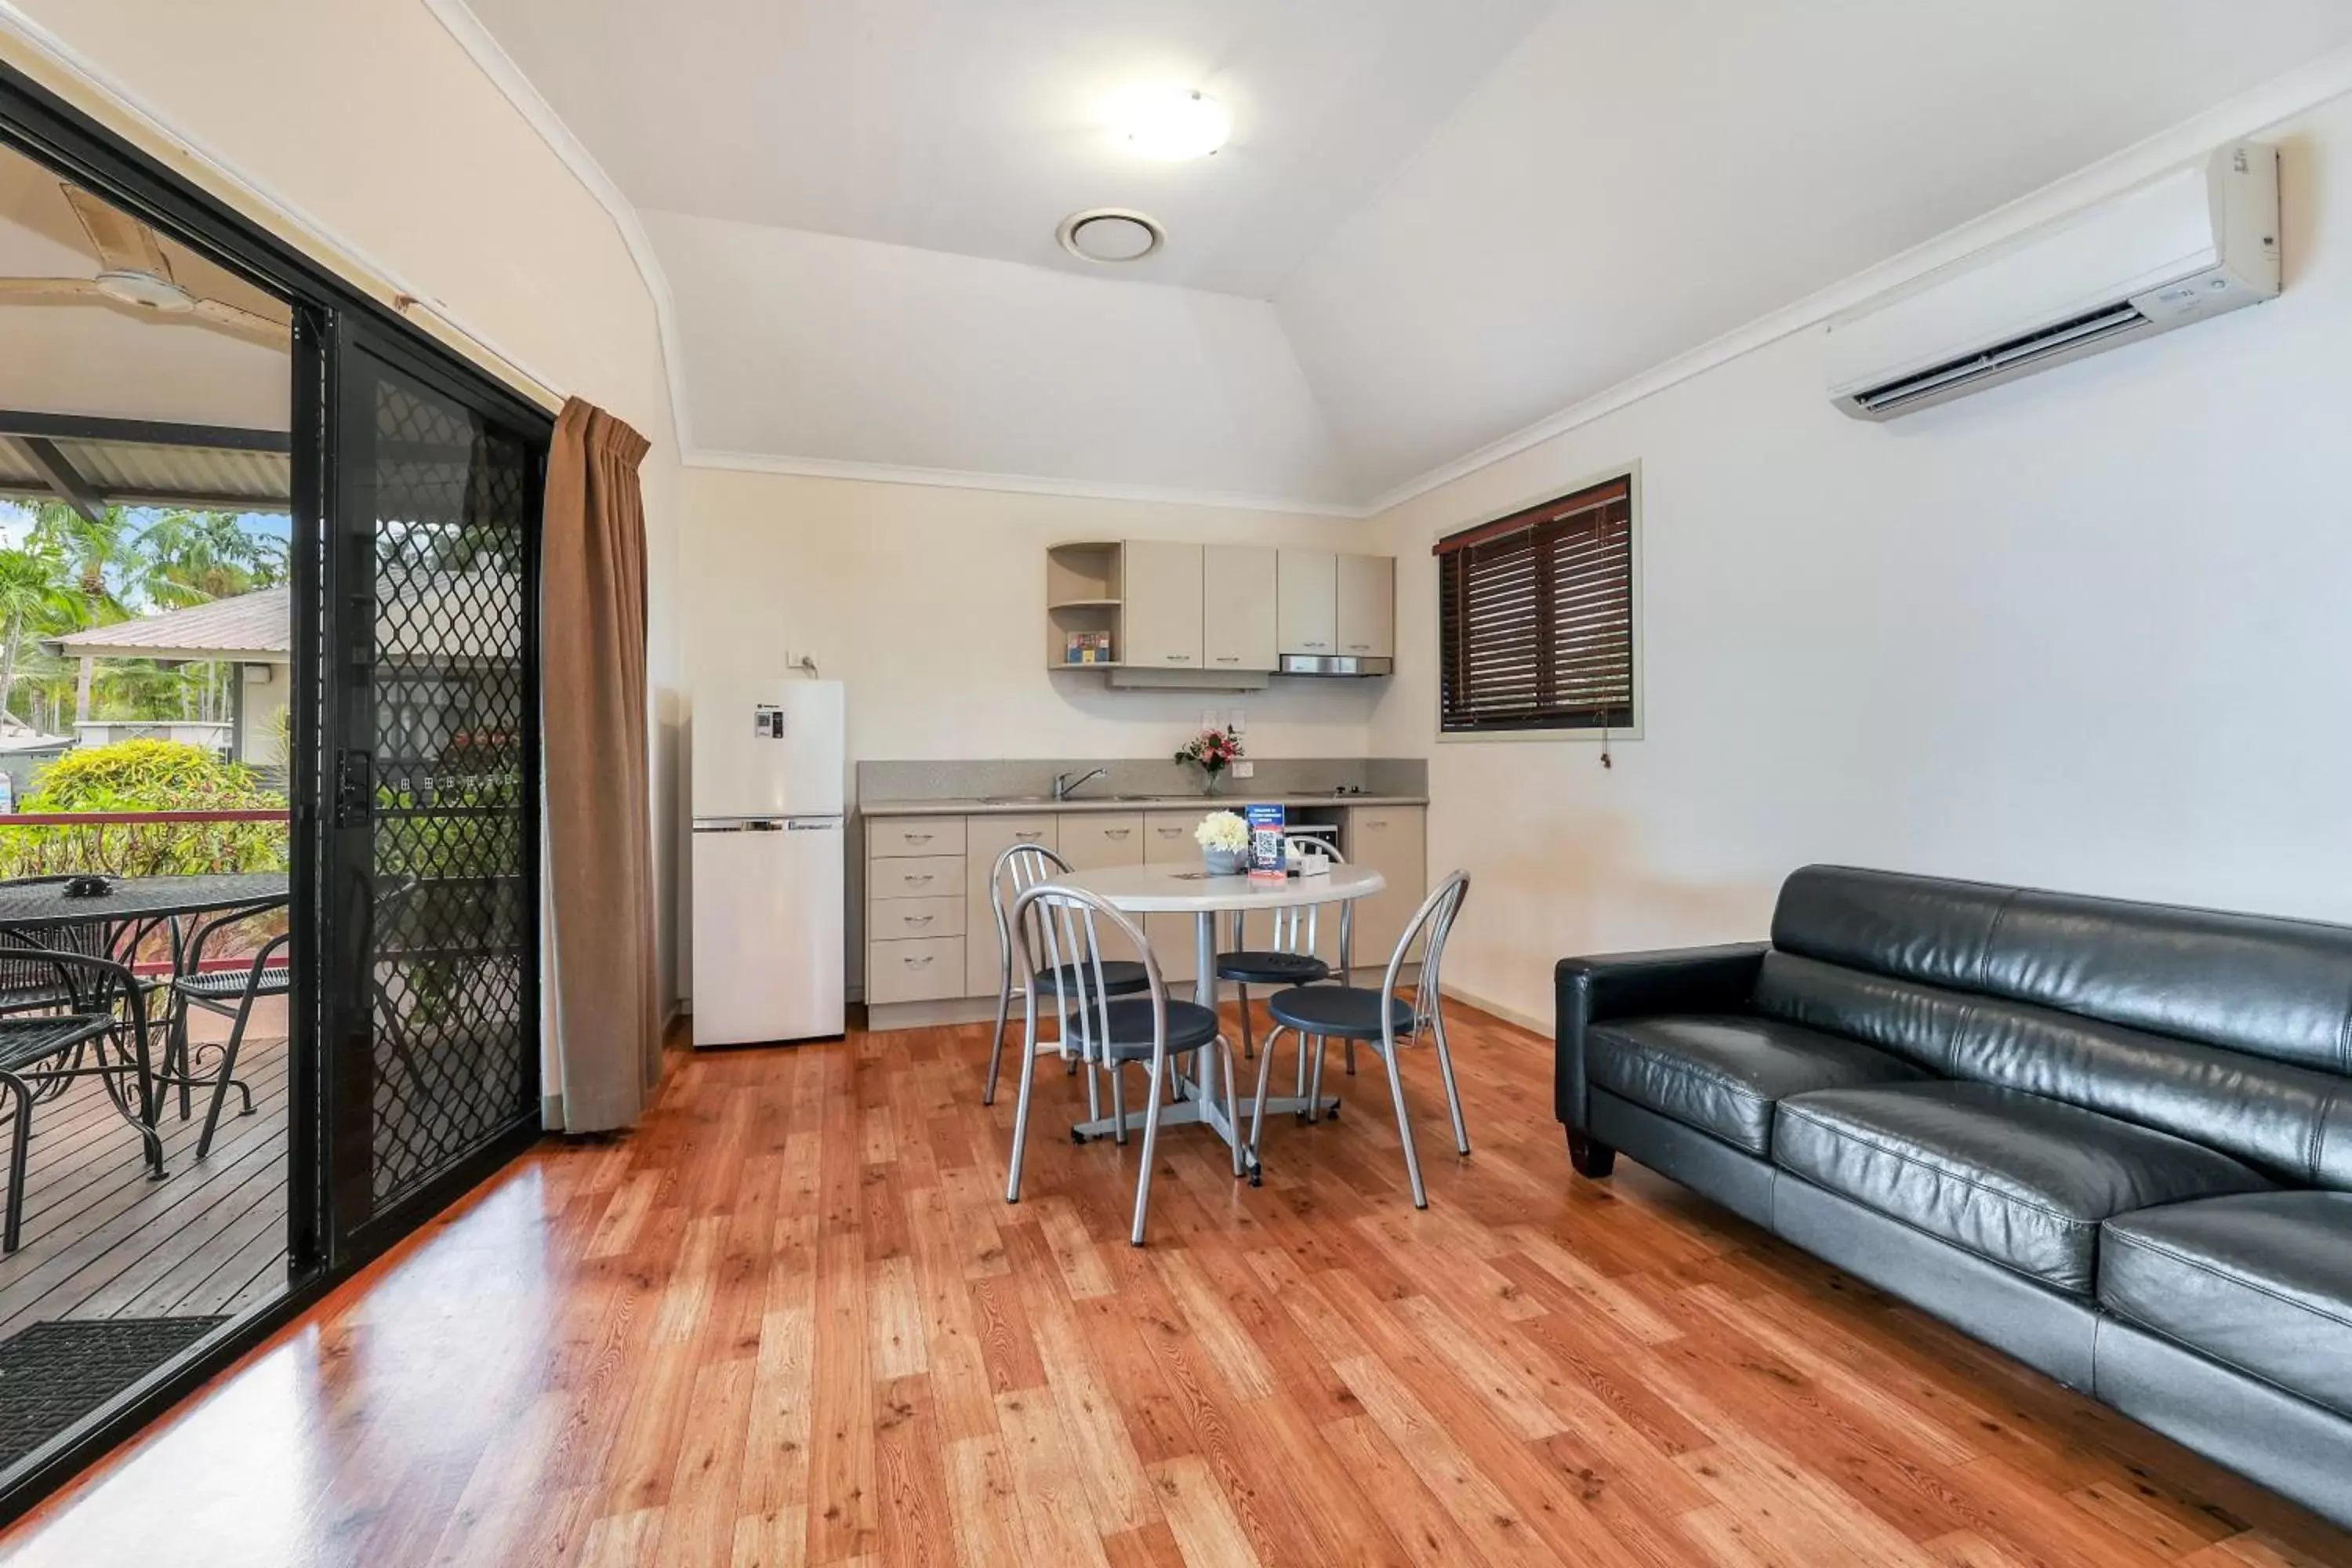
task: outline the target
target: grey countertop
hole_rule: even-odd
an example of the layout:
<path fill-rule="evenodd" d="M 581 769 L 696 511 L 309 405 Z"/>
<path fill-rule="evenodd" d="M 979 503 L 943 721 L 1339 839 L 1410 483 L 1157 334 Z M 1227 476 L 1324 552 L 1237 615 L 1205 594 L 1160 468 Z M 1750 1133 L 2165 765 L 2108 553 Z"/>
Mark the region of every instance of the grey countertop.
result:
<path fill-rule="evenodd" d="M 1143 811 L 1238 809 L 1251 804 L 1278 804 L 1286 806 L 1425 806 L 1425 795 L 1298 794 L 1262 795 L 1249 794 L 1244 784 L 1234 784 L 1216 798 L 1196 795 L 1123 798 L 1081 795 L 1068 801 L 955 798 L 860 801 L 859 814 L 871 817 L 952 816 L 1022 815 L 1044 812 L 1139 812 Z"/>

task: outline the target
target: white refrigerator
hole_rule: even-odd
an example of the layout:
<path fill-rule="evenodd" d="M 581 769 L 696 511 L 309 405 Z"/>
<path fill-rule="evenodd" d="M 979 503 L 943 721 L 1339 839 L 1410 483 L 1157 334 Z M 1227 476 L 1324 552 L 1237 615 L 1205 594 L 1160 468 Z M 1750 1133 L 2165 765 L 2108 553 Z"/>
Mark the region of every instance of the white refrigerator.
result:
<path fill-rule="evenodd" d="M 736 678 L 698 687 L 692 715 L 692 1038 L 697 1047 L 840 1036 L 845 1029 L 845 921 L 843 685 L 838 682 L 778 678 Z"/>

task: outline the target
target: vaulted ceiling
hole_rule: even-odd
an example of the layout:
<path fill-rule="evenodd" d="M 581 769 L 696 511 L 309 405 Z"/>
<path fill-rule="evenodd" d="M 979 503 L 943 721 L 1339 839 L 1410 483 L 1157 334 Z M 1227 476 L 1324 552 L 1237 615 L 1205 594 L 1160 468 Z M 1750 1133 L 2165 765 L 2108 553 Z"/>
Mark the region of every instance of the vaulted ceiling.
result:
<path fill-rule="evenodd" d="M 1973 0 L 1964 6 L 1816 0 L 470 0 L 479 20 L 640 213 L 673 291 L 687 413 L 698 447 L 835 471 L 948 470 L 1096 489 L 1206 492 L 1351 507 L 2352 41 L 2352 5 L 2326 0 Z M 1137 158 L 1101 122 L 1109 94 L 1151 80 L 1201 87 L 1234 111 L 1234 139 L 1215 157 L 1168 164 Z M 1168 226 L 1163 252 L 1112 268 L 1064 256 L 1053 230 L 1074 209 L 1141 207 Z"/>

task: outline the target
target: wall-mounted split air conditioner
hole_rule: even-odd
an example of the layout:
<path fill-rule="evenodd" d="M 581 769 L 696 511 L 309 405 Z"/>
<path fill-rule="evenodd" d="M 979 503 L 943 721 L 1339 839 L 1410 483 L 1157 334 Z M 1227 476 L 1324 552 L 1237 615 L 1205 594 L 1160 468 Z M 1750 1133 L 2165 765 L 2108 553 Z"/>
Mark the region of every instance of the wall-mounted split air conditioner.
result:
<path fill-rule="evenodd" d="M 1861 419 L 1888 419 L 2078 358 L 2273 298 L 2281 289 L 2277 151 L 2268 143 L 2241 142 L 1986 251 L 1959 260 L 1832 321 L 1825 345 L 1829 396 L 1843 412 Z"/>

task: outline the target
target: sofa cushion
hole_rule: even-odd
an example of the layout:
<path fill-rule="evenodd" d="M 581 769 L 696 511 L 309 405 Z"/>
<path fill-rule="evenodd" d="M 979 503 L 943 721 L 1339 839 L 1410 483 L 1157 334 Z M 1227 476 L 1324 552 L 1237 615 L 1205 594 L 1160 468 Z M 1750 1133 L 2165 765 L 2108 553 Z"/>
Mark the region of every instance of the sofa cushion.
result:
<path fill-rule="evenodd" d="M 2105 1225 L 2098 1276 L 2098 1299 L 2109 1310 L 2347 1416 L 2352 1416 L 2352 1193 L 2292 1191 L 2210 1198 L 2116 1216 Z"/>
<path fill-rule="evenodd" d="M 1790 1094 L 1836 1087 L 1914 1080 L 1925 1076 L 1915 1067 L 1864 1045 L 1776 1019 L 1747 1016 L 1671 1016 L 1594 1025 L 1588 1033 L 1587 1070 L 1592 1082 L 1638 1104 L 1717 1136 L 1760 1156 L 1769 1153 L 1774 1103 Z"/>
<path fill-rule="evenodd" d="M 1782 1100 L 1775 1118 L 1771 1156 L 1785 1170 L 2062 1289 L 2092 1293 L 2100 1222 L 2119 1213 L 2194 1198 L 2268 1189 L 2266 1178 L 2227 1156 L 2176 1137 L 2020 1091 L 1971 1083 L 1931 1082 L 1814 1091 Z"/>

